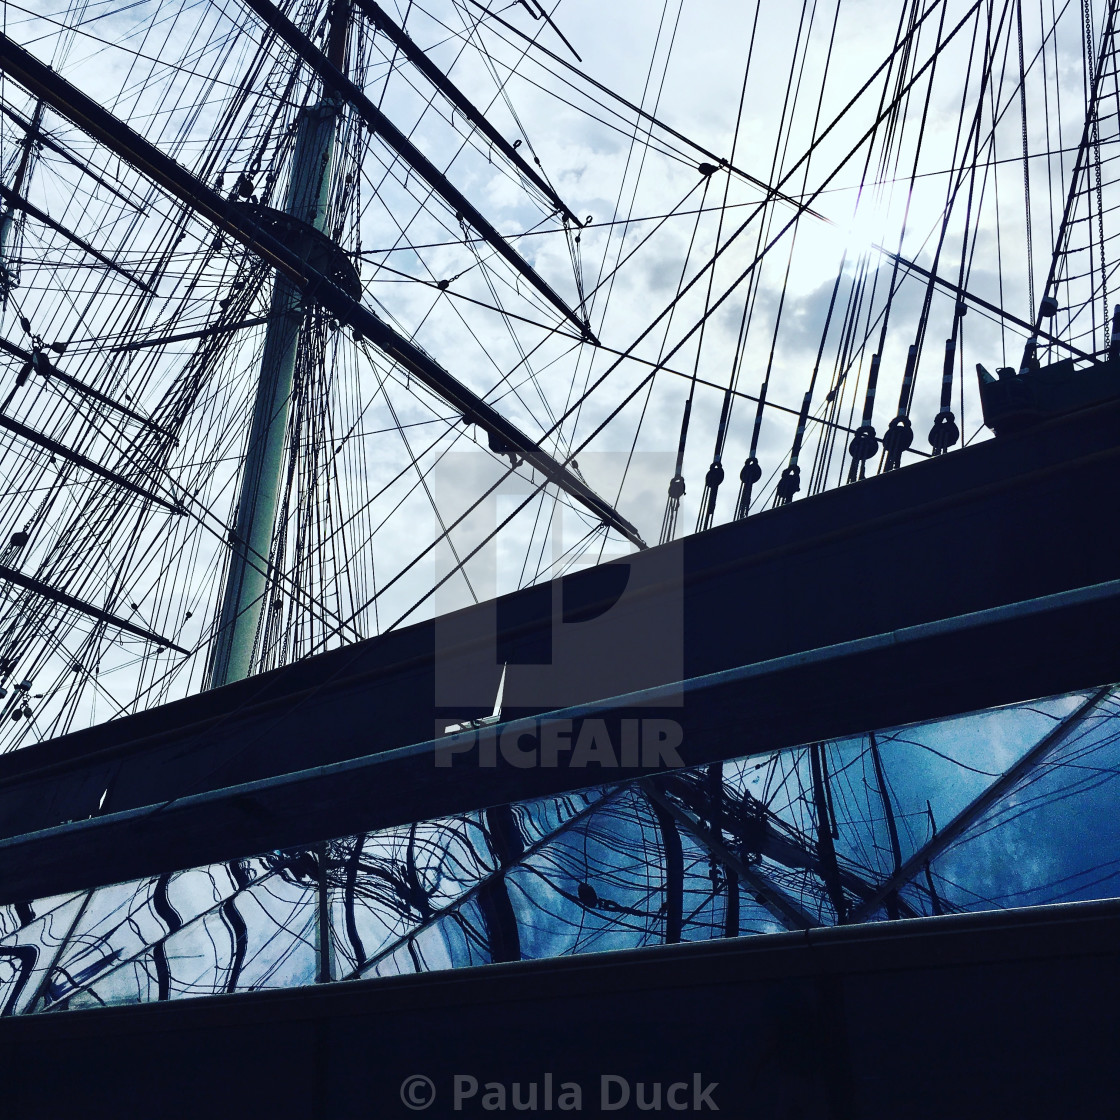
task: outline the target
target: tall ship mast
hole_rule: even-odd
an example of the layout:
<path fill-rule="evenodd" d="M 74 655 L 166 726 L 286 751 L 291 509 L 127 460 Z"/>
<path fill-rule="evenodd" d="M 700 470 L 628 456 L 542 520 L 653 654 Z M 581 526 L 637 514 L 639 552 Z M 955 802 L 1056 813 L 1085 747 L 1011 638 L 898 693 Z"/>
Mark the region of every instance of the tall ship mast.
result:
<path fill-rule="evenodd" d="M 865 3 L 620 6 L 292 0 L 129 6 L 7 4 L 0 39 L 0 888 L 0 1013 L 11 1017 L 637 948 L 984 912 L 1117 895 L 1115 643 L 1104 637 L 1116 612 L 1115 457 L 1120 388 L 1120 71 L 1112 0 L 1062 6 L 944 0 Z"/>

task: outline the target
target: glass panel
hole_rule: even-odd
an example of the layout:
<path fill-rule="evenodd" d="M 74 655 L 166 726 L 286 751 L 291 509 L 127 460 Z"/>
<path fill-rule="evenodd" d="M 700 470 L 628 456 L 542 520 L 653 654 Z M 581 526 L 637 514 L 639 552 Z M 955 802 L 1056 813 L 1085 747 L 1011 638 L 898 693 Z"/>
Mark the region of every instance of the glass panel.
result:
<path fill-rule="evenodd" d="M 63 900 L 55 899 L 34 906 L 34 910 L 43 912 L 41 916 L 0 940 L 0 1014 L 7 1015 L 33 1010 L 46 974 L 70 935 L 76 920 L 80 916 L 85 899 L 84 895 L 71 895 Z"/>
<path fill-rule="evenodd" d="M 1066 740 L 980 818 L 930 868 L 939 894 L 952 905 L 968 910 L 1024 906 L 1108 897 L 1120 894 L 1120 815 L 1117 811 L 1120 769 L 1120 723 L 1113 708 L 1084 720 Z"/>
<path fill-rule="evenodd" d="M 1120 770 L 1120 708 L 1114 695 L 1091 707 L 1081 693 L 683 771 L 335 840 L 319 849 L 277 852 L 0 910 L 0 1000 L 5 1013 L 96 1006 L 311 984 L 321 977 L 320 926 L 328 928 L 329 978 L 371 977 L 801 928 L 857 920 L 878 920 L 1112 895 L 1120 884 L 1120 833 L 1116 778 Z M 1016 763 L 1022 771 L 1014 782 L 994 785 Z"/>

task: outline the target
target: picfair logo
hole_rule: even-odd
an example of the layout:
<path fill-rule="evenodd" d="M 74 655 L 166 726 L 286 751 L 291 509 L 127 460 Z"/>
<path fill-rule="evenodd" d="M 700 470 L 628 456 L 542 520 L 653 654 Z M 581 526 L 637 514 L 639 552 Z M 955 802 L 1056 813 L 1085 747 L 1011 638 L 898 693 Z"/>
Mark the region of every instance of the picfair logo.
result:
<path fill-rule="evenodd" d="M 521 515 L 511 517 L 538 481 L 516 474 L 493 483 L 493 462 L 480 452 L 445 456 L 432 478 L 432 493 L 441 510 L 470 510 L 456 525 L 453 547 L 445 543 L 436 568 L 434 700 L 436 712 L 435 736 L 508 717 L 510 710 L 542 712 L 571 708 L 596 700 L 678 683 L 683 677 L 683 549 L 677 545 L 635 553 L 627 543 L 611 541 L 605 553 L 602 532 L 588 532 L 586 519 L 557 504 L 543 521 Z M 614 493 L 624 472 L 630 481 L 647 475 L 659 494 L 674 463 L 664 456 L 589 455 L 580 454 L 580 468 L 589 485 L 603 493 Z M 649 706 L 663 709 L 681 706 L 680 692 L 661 690 Z M 622 743 L 611 741 L 611 751 L 621 759 Z M 579 758 L 577 731 L 570 758 Z M 479 503 L 489 485 L 495 488 Z"/>
<path fill-rule="evenodd" d="M 500 761 L 517 769 L 568 769 L 669 768 L 683 765 L 678 749 L 683 741 L 683 729 L 674 718 L 652 718 L 604 718 L 519 720 L 489 732 L 486 728 L 469 727 L 448 736 L 435 752 L 435 765 L 440 768 L 471 764 L 483 767 L 497 767 Z"/>

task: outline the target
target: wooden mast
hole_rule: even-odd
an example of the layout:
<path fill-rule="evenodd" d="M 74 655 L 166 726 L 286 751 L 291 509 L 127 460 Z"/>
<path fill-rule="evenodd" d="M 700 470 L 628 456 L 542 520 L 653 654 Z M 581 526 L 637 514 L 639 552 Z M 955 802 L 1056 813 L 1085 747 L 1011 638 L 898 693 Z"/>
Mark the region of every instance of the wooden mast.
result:
<path fill-rule="evenodd" d="M 235 522 L 231 537 L 231 555 L 216 640 L 209 670 L 209 687 L 214 688 L 246 677 L 250 673 L 257 634 L 268 591 L 271 564 L 270 555 L 283 476 L 284 450 L 298 346 L 307 316 L 299 287 L 279 271 L 275 278 Z M 335 154 L 335 133 L 342 102 L 337 96 L 327 93 L 323 100 L 300 111 L 285 213 L 323 233 L 328 209 L 330 180 Z M 343 71 L 350 14 L 350 0 L 337 0 L 332 4 L 327 54 L 334 66 Z"/>

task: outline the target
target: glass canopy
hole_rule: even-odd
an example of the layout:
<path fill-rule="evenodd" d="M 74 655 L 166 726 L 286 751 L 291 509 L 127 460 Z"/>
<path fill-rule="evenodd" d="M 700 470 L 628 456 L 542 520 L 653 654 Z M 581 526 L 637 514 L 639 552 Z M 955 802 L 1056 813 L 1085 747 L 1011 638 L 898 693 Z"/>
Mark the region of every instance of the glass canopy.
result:
<path fill-rule="evenodd" d="M 794 749 L 339 839 L 308 850 L 273 851 L 147 879 L 0 908 L 0 1012 L 12 1015 L 294 986 L 822 926 L 1111 897 L 1120 886 L 1120 822 L 1115 782 L 1120 771 L 1120 689 L 1104 688 Z"/>

